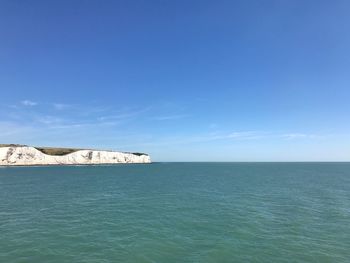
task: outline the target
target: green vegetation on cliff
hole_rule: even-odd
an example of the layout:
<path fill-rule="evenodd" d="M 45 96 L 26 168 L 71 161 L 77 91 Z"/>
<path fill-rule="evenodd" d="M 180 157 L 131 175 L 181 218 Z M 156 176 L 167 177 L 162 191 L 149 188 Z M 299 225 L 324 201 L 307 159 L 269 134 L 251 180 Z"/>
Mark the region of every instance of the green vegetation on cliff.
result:
<path fill-rule="evenodd" d="M 44 153 L 44 154 L 51 155 L 61 156 L 69 154 L 77 151 L 82 149 L 68 148 L 60 148 L 42 147 L 34 147 L 38 150 Z"/>
<path fill-rule="evenodd" d="M 0 144 L 0 147 L 24 147 L 28 145 L 14 144 Z"/>

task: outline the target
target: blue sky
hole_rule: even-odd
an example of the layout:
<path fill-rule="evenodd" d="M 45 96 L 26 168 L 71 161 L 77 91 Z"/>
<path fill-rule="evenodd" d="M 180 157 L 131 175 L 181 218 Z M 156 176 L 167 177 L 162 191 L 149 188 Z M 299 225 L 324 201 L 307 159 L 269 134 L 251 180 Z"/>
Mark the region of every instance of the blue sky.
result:
<path fill-rule="evenodd" d="M 148 152 L 157 161 L 350 161 L 350 1 L 330 1 L 150 1 L 26 1 L 6 0 L 0 2 L 0 143 L 21 143 L 35 145 L 95 148 Z"/>

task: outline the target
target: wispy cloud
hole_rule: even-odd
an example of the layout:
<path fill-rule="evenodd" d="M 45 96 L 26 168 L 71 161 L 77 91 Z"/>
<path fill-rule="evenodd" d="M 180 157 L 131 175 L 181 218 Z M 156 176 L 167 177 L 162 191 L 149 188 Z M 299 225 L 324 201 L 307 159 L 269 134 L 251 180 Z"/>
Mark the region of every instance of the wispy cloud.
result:
<path fill-rule="evenodd" d="M 186 118 L 190 116 L 191 115 L 185 114 L 179 114 L 177 115 L 167 115 L 154 117 L 152 118 L 153 120 L 162 121 L 173 120 Z"/>
<path fill-rule="evenodd" d="M 300 133 L 289 133 L 285 134 L 262 131 L 234 131 L 230 132 L 213 132 L 209 133 L 195 134 L 183 136 L 178 136 L 174 137 L 168 136 L 157 138 L 153 137 L 153 138 L 147 141 L 138 144 L 139 146 L 154 147 L 174 146 L 181 145 L 200 144 L 214 142 L 222 142 L 233 143 L 249 141 L 255 141 L 260 142 L 264 140 L 268 140 L 272 142 L 277 141 L 283 139 L 303 139 L 307 138 L 311 140 L 312 139 L 324 138 L 324 136 L 312 134 Z M 138 146 L 136 145 L 126 145 L 125 147 Z"/>
<path fill-rule="evenodd" d="M 50 106 L 45 108 L 45 113 L 40 107 L 36 107 L 30 110 L 26 110 L 19 106 L 17 107 L 9 107 L 14 110 L 8 110 L 5 118 L 0 119 L 0 121 L 7 121 L 15 125 L 24 127 L 25 126 L 40 130 L 40 133 L 50 132 L 53 130 L 61 131 L 63 133 L 67 133 L 63 130 L 77 131 L 85 132 L 84 134 L 97 131 L 100 129 L 107 129 L 114 126 L 128 123 L 140 117 L 140 115 L 144 113 L 150 109 L 150 107 L 140 108 L 125 108 L 117 110 L 113 107 L 103 106 L 77 105 L 61 103 L 41 103 L 39 104 Z M 22 102 L 18 105 L 33 106 L 38 105 L 38 103 L 27 100 Z"/>
<path fill-rule="evenodd" d="M 221 133 L 209 133 L 211 134 L 195 137 L 196 140 L 202 141 L 206 141 L 225 140 L 252 140 L 259 139 L 266 135 L 266 133 L 259 132 L 253 131 L 233 131 L 235 132 Z"/>
<path fill-rule="evenodd" d="M 150 110 L 152 108 L 150 107 L 144 107 L 146 108 L 138 109 L 129 109 L 113 112 L 106 112 L 109 113 L 102 116 L 99 116 L 98 119 L 100 121 L 110 121 L 130 119 L 134 118 Z"/>
<path fill-rule="evenodd" d="M 112 105 L 86 105 L 44 102 L 37 102 L 27 100 L 17 103 L 15 108 L 7 106 L 0 118 L 0 141 L 31 144 L 37 143 L 44 144 L 52 144 L 52 142 L 59 144 L 87 144 L 85 145 L 103 143 L 109 147 L 136 149 L 149 148 L 158 149 L 169 147 L 169 149 L 179 147 L 207 147 L 211 146 L 220 147 L 225 147 L 225 145 L 248 145 L 269 142 L 283 142 L 289 144 L 288 140 L 310 140 L 314 140 L 322 137 L 316 133 L 284 131 L 234 130 L 214 122 L 205 128 L 199 126 L 197 130 L 190 129 L 177 125 L 176 120 L 192 117 L 183 109 L 172 109 L 160 110 L 156 106 L 150 107 L 124 107 L 117 109 Z M 158 129 L 155 121 L 166 123 L 169 129 Z M 37 105 L 41 107 L 32 107 Z"/>
<path fill-rule="evenodd" d="M 245 131 L 241 132 L 233 132 L 227 135 L 227 138 L 230 139 L 256 139 L 261 138 L 266 136 L 266 133 L 253 131 Z"/>
<path fill-rule="evenodd" d="M 261 139 L 267 134 L 251 131 L 244 131 L 240 132 L 218 133 L 213 133 L 193 135 L 181 136 L 175 137 L 171 137 L 153 138 L 153 141 L 146 142 L 142 145 L 151 146 L 159 146 L 178 145 L 189 144 L 204 143 L 216 141 L 235 141 L 254 140 Z"/>
<path fill-rule="evenodd" d="M 314 134 L 298 133 L 286 133 L 288 134 L 283 134 L 279 136 L 281 137 L 288 140 L 299 139 L 312 139 L 321 138 L 322 136 Z"/>
<path fill-rule="evenodd" d="M 55 108 L 53 109 L 60 110 L 64 110 L 72 108 L 72 105 L 60 103 L 54 103 L 51 105 Z"/>
<path fill-rule="evenodd" d="M 35 122 L 37 122 L 43 124 L 49 125 L 56 124 L 64 122 L 64 119 L 60 118 L 56 116 L 46 115 L 38 115 L 33 118 Z"/>
<path fill-rule="evenodd" d="M 30 100 L 25 100 L 21 101 L 21 104 L 24 106 L 34 106 L 38 105 L 38 103 Z"/>

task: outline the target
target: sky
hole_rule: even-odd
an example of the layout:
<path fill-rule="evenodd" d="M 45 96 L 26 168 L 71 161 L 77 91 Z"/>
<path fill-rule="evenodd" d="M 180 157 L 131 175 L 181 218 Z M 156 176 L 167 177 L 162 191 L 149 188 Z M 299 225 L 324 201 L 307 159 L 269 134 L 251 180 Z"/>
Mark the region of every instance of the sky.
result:
<path fill-rule="evenodd" d="M 154 161 L 350 161 L 350 1 L 343 0 L 281 0 L 252 1 L 198 0 L 67 1 L 37 1 L 1 0 L 0 5 L 0 143 L 16 143 L 40 146 L 52 146 L 106 149 L 149 153 Z"/>

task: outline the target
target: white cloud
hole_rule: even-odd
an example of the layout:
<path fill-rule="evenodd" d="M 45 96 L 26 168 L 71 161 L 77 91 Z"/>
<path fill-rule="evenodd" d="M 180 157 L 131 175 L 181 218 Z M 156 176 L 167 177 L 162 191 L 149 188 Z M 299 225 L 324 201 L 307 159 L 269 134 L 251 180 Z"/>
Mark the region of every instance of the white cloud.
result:
<path fill-rule="evenodd" d="M 257 132 L 247 131 L 243 132 L 233 132 L 227 135 L 226 137 L 229 138 L 250 138 L 254 137 L 254 138 L 258 135 Z"/>
<path fill-rule="evenodd" d="M 25 100 L 21 101 L 21 104 L 25 106 L 35 106 L 39 103 L 32 101 L 28 100 Z"/>
<path fill-rule="evenodd" d="M 289 133 L 287 134 L 282 134 L 281 137 L 287 139 L 298 139 L 311 138 L 315 138 L 319 137 L 319 136 L 312 134 L 296 133 Z"/>
<path fill-rule="evenodd" d="M 106 122 L 120 120 L 131 119 L 136 117 L 150 110 L 152 108 L 148 107 L 143 109 L 130 110 L 130 109 L 118 111 L 113 113 L 114 112 L 111 112 L 107 115 L 102 116 L 98 117 L 98 120 L 101 121 Z"/>
<path fill-rule="evenodd" d="M 153 119 L 158 121 L 162 121 L 171 120 L 180 119 L 188 117 L 190 115 L 184 114 L 181 114 L 177 115 L 170 115 L 160 116 L 152 118 Z"/>
<path fill-rule="evenodd" d="M 45 115 L 38 115 L 33 118 L 36 122 L 41 123 L 47 125 L 58 124 L 63 122 L 65 121 L 61 118 L 55 116 Z"/>
<path fill-rule="evenodd" d="M 67 109 L 71 107 L 71 105 L 59 103 L 53 103 L 53 107 L 57 110 L 63 110 Z"/>

